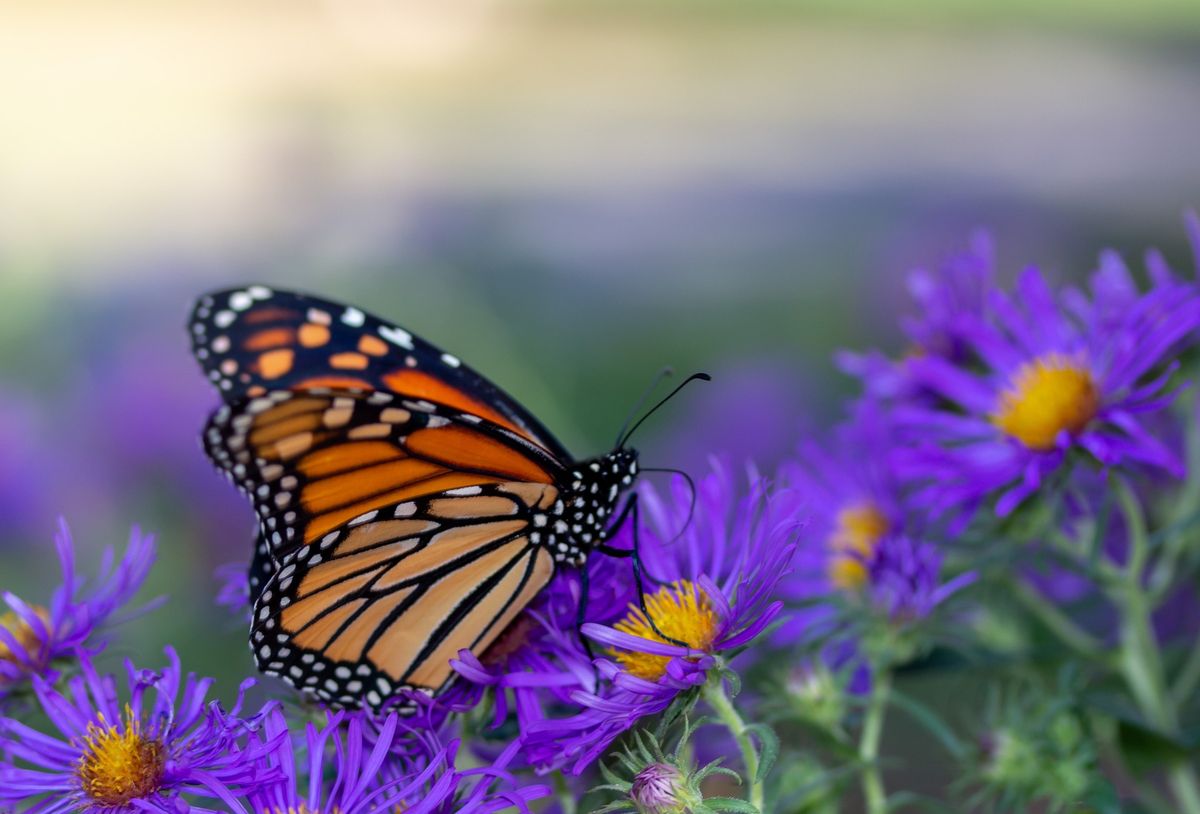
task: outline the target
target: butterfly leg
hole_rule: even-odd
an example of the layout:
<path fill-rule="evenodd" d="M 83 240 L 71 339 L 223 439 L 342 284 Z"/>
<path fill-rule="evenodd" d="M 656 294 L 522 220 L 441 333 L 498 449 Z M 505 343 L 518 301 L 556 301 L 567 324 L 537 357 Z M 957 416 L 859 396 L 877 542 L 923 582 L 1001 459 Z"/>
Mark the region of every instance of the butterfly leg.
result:
<path fill-rule="evenodd" d="M 580 570 L 580 580 L 581 588 L 576 617 L 576 630 L 588 660 L 592 667 L 594 683 L 593 690 L 599 687 L 600 679 L 599 671 L 595 664 L 595 654 L 591 640 L 582 634 L 581 629 L 586 620 L 586 613 L 589 597 L 590 586 L 587 563 Z"/>
<path fill-rule="evenodd" d="M 650 627 L 663 641 L 683 647 L 691 647 L 688 643 L 667 635 L 660 630 L 646 605 L 643 575 L 644 567 L 640 556 L 639 513 L 636 492 L 630 497 L 617 519 L 611 527 L 614 531 L 620 528 L 628 517 L 632 514 L 633 532 L 633 548 L 623 549 L 601 545 L 596 546 L 597 551 L 608 556 L 618 557 L 631 559 L 638 596 L 639 607 Z"/>

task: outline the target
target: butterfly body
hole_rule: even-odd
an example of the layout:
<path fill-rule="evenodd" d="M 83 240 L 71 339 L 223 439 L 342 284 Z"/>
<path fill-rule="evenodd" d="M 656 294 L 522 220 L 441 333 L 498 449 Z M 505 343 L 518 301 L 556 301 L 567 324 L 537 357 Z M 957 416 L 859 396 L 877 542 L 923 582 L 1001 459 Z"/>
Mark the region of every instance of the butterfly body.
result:
<path fill-rule="evenodd" d="M 202 438 L 207 455 L 254 504 L 260 528 L 250 577 L 254 602 L 250 643 L 258 668 L 336 706 L 389 706 L 405 691 L 438 694 L 456 677 L 448 663 L 464 648 L 481 656 L 562 567 L 578 567 L 620 527 L 619 502 L 638 474 L 637 452 L 622 446 L 597 458 L 575 462 L 541 424 L 510 397 L 457 360 L 410 333 L 350 307 L 307 296 L 253 286 L 210 294 L 196 303 L 191 328 L 195 355 L 227 403 L 212 416 Z"/>

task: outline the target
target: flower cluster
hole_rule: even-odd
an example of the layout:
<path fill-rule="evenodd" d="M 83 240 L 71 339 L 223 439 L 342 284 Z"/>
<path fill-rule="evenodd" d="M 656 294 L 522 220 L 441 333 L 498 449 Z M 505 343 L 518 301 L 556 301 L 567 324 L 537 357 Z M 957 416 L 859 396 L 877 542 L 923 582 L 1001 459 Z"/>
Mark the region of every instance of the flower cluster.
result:
<path fill-rule="evenodd" d="M 648 487 L 638 492 L 649 521 L 636 545 L 646 574 L 658 586 L 630 604 L 623 617 L 611 625 L 585 623 L 582 633 L 607 651 L 595 664 L 601 680 L 593 690 L 576 690 L 570 697 L 581 710 L 569 717 L 547 720 L 530 730 L 527 747 L 532 760 L 543 767 L 567 767 L 576 774 L 589 766 L 618 738 L 643 718 L 663 712 L 683 693 L 702 687 L 779 615 L 783 604 L 773 598 L 780 583 L 788 577 L 799 520 L 794 502 L 786 492 L 767 492 L 761 480 L 751 473 L 745 494 L 739 497 L 733 474 L 718 464 L 713 473 L 698 481 L 694 497 L 685 493 L 685 481 L 674 481 L 670 500 Z"/>
<path fill-rule="evenodd" d="M 698 812 L 832 811 L 856 778 L 868 813 L 882 814 L 903 804 L 884 789 L 882 731 L 889 708 L 902 707 L 946 748 L 961 777 L 955 793 L 985 810 L 1121 810 L 1099 755 L 1140 772 L 1139 742 L 1161 761 L 1147 770 L 1180 812 L 1200 814 L 1200 781 L 1189 763 L 1200 662 L 1194 647 L 1164 654 L 1176 634 L 1195 634 L 1197 598 L 1200 440 L 1191 354 L 1200 339 L 1200 285 L 1150 252 L 1145 284 L 1110 251 L 1082 287 L 1055 283 L 1034 267 L 1005 279 L 989 238 L 981 232 L 939 268 L 914 272 L 909 287 L 918 311 L 900 322 L 910 346 L 903 355 L 842 353 L 838 362 L 863 384 L 840 423 L 792 448 L 768 477 L 750 462 L 712 458 L 707 472 L 635 488 L 618 523 L 579 568 L 562 567 L 488 647 L 461 650 L 448 661 L 454 678 L 436 694 L 410 693 L 402 710 L 336 710 L 297 695 L 273 699 L 248 678 L 227 707 L 214 700 L 213 681 L 186 673 L 171 647 L 162 669 L 109 668 L 109 629 L 140 610 L 132 603 L 154 560 L 153 541 L 135 530 L 122 558 L 107 551 L 97 580 L 82 579 L 65 523 L 55 539 L 62 584 L 42 603 L 7 593 L 0 623 L 0 808 L 36 812 L 226 811 L 261 814 L 452 814 L 540 810 L 556 794 L 563 809 L 675 814 Z M 982 731 L 964 739 L 940 712 L 894 685 L 949 662 L 997 688 Z M 241 565 L 222 569 L 216 601 L 246 618 L 252 593 Z M 817 737 L 782 740 L 766 719 Z M 1058 673 L 1057 690 L 1008 692 L 1006 688 L 1050 686 L 1038 672 Z M 1190 235 L 1200 254 L 1200 221 L 1189 218 Z"/>
<path fill-rule="evenodd" d="M 139 589 L 154 561 L 154 539 L 134 529 L 124 556 L 118 562 L 112 549 L 105 549 L 100 575 L 90 589 L 76 570 L 74 547 L 67 524 L 62 521 L 54 541 L 62 572 L 61 584 L 45 604 L 28 602 L 9 592 L 3 594 L 9 610 L 0 616 L 0 711 L 11 696 L 20 694 L 33 676 L 49 680 L 57 676 L 60 663 L 68 662 L 78 654 L 103 647 L 103 629 Z"/>

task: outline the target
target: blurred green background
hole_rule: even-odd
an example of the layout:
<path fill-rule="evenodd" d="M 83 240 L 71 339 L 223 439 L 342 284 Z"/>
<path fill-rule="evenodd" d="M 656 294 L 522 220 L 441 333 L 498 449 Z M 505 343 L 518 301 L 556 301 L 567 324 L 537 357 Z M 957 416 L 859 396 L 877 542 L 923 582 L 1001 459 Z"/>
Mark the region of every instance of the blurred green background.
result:
<path fill-rule="evenodd" d="M 1186 268 L 1181 210 L 1200 201 L 1200 4 L 1190 0 L 1119 2 L 644 0 L 597 2 L 358 0 L 109 0 L 0 0 L 0 505 L 0 586 L 37 602 L 55 581 L 51 538 L 57 514 L 68 518 L 87 564 L 137 522 L 160 536 L 160 563 L 145 594 L 169 593 L 170 608 L 135 622 L 119 646 L 149 665 L 164 642 L 176 643 L 190 668 L 216 675 L 226 695 L 250 667 L 242 623 L 213 606 L 216 565 L 249 557 L 252 514 L 202 459 L 195 437 L 214 399 L 189 358 L 182 322 L 191 298 L 209 287 L 252 281 L 304 289 L 365 306 L 461 355 L 522 399 L 582 457 L 605 448 L 641 388 L 661 365 L 711 371 L 717 381 L 678 400 L 639 439 L 649 463 L 700 467 L 711 450 L 753 456 L 769 467 L 802 436 L 830 422 L 850 387 L 829 362 L 834 348 L 900 342 L 894 318 L 907 307 L 903 274 L 914 265 L 934 264 L 979 225 L 993 229 L 1004 269 L 1036 260 L 1064 278 L 1086 273 L 1105 244 L 1137 257 L 1151 243 Z"/>

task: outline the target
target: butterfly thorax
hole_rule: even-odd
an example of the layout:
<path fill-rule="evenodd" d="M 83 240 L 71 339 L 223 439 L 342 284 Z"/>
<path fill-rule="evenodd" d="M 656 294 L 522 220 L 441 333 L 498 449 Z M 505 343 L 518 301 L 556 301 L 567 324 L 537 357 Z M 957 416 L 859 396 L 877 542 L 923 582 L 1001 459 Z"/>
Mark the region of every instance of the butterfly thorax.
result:
<path fill-rule="evenodd" d="M 588 552 L 605 541 L 616 529 L 613 524 L 621 494 L 632 485 L 638 472 L 637 451 L 629 448 L 618 448 L 602 456 L 574 463 L 569 470 L 558 501 L 547 511 L 533 515 L 532 522 L 534 529 L 530 536 L 530 542 L 545 546 L 554 555 L 556 562 L 579 567 L 585 563 Z"/>

